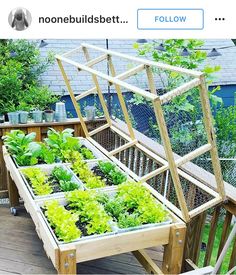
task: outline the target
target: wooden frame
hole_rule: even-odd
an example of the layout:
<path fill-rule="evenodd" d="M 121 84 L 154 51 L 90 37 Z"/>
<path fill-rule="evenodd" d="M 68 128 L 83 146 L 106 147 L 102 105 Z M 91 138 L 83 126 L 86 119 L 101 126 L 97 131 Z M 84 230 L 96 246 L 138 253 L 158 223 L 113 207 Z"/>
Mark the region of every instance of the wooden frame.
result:
<path fill-rule="evenodd" d="M 134 255 L 149 273 L 151 271 L 156 274 L 163 274 L 163 272 L 153 261 L 143 249 L 155 246 L 164 245 L 164 258 L 163 269 L 165 274 L 180 273 L 183 256 L 186 227 L 184 222 L 172 212 L 168 210 L 173 223 L 168 224 L 164 224 L 156 227 L 152 227 L 105 236 L 87 240 L 81 240 L 68 243 L 58 243 L 54 238 L 40 209 L 40 205 L 47 199 L 33 199 L 21 176 L 19 170 L 3 145 L 4 160 L 9 174 L 9 182 L 12 186 L 9 190 L 10 202 L 18 198 L 18 193 L 23 200 L 26 209 L 31 216 L 36 227 L 36 232 L 44 244 L 44 248 L 48 256 L 57 270 L 59 274 L 77 274 L 77 264 L 86 261 L 127 252 L 132 251 Z M 14 206 L 18 205 L 15 200 Z"/>
<path fill-rule="evenodd" d="M 82 125 L 86 138 L 108 156 L 111 157 L 134 145 L 145 148 L 136 140 L 134 132 L 125 102 L 122 94 L 121 87 L 152 101 L 157 123 L 159 127 L 167 162 L 162 159 L 163 166 L 142 177 L 140 181 L 145 181 L 169 169 L 170 170 L 181 212 L 181 217 L 184 221 L 188 222 L 193 216 L 225 199 L 224 185 L 216 146 L 216 142 L 213 128 L 209 101 L 205 81 L 204 74 L 200 72 L 181 68 L 139 58 L 130 56 L 83 43 L 79 48 L 64 54 L 55 56 L 61 70 L 75 108 Z M 200 97 L 201 101 L 205 127 L 208 139 L 208 143 L 200 147 L 177 160 L 174 157 L 162 108 L 162 104 L 172 100 L 177 96 L 181 95 L 195 87 L 199 87 Z M 219 195 L 209 189 L 203 190 L 213 195 L 212 201 L 205 203 L 202 207 L 189 211 L 181 184 L 180 176 L 181 166 L 207 152 L 210 152 L 214 171 L 216 177 L 217 189 Z M 106 125 L 96 129 L 89 133 L 84 123 L 82 123 L 83 119 L 82 115 L 78 106 L 77 101 L 89 95 L 91 93 L 97 93 L 101 103 L 107 123 Z M 126 123 L 128 130 L 128 135 L 123 134 L 114 124 L 108 112 L 101 88 L 98 83 L 98 77 L 107 80 L 109 85 L 114 85 Z M 179 87 L 161 96 L 157 96 L 152 69 L 153 67 L 159 69 L 173 71 L 193 78 Z M 62 62 L 75 66 L 79 71 L 83 70 L 91 74 L 95 87 L 92 88 L 78 96 L 75 96 L 65 72 Z M 107 128 L 121 135 L 128 142 L 109 152 L 95 141 L 94 135 L 100 133 Z M 147 76 L 149 86 L 151 93 L 132 85 L 128 84 L 124 80 L 133 75 L 144 70 Z M 117 76 L 112 60 L 112 56 L 121 58 L 138 63 L 139 65 Z M 111 75 L 105 74 L 91 67 L 103 60 L 106 56 Z M 83 64 L 73 61 L 73 54 L 84 54 L 87 63 Z M 102 55 L 94 59 L 90 60 L 89 49 L 102 53 Z M 197 181 L 188 176 L 187 179 L 200 188 L 204 186 L 201 181 Z"/>

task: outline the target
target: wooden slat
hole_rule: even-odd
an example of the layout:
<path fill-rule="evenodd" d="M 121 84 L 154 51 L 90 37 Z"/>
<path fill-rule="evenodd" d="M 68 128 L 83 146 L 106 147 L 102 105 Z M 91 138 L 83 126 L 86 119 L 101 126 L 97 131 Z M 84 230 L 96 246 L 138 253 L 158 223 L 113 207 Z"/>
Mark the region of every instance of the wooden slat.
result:
<path fill-rule="evenodd" d="M 104 97 L 100 86 L 98 80 L 97 76 L 99 76 L 95 73 L 92 73 L 92 79 L 97 90 L 97 93 L 103 110 L 105 118 L 106 118 L 108 124 L 111 125 L 111 121 L 108 109 L 107 110 L 107 105 L 106 105 Z M 91 59 L 89 53 L 86 47 L 82 47 L 85 58 L 87 61 L 88 63 Z M 80 66 L 76 67 L 79 69 L 80 69 Z M 85 66 L 83 67 L 87 68 L 89 67 Z M 91 70 L 96 72 L 98 72 L 95 70 Z M 83 69 L 82 67 L 81 69 Z M 90 70 L 89 72 L 91 72 Z"/>
<path fill-rule="evenodd" d="M 70 59 L 57 55 L 56 54 L 56 58 L 59 60 L 63 61 L 76 67 L 85 71 L 89 72 L 93 75 L 104 79 L 114 84 L 116 84 L 127 89 L 128 90 L 145 97 L 151 100 L 154 100 L 157 96 L 154 95 L 146 91 L 135 86 L 124 82 L 114 77 L 109 76 L 96 70 L 90 68 L 77 62 L 71 61 Z"/>
<path fill-rule="evenodd" d="M 217 149 L 216 140 L 213 123 L 211 122 L 213 121 L 212 117 L 210 104 L 209 100 L 208 91 L 205 80 L 204 76 L 205 75 L 201 76 L 200 95 L 201 103 L 203 114 L 203 118 L 205 127 L 207 134 L 208 143 L 212 144 L 212 148 L 210 152 L 212 161 L 212 164 L 214 172 L 217 185 L 217 189 L 223 200 L 225 199 L 225 192 L 223 179 L 221 169 L 218 153 Z"/>
<path fill-rule="evenodd" d="M 97 91 L 96 87 L 94 87 L 82 93 L 77 96 L 75 96 L 76 101 L 78 101 L 84 98 L 85 97 L 86 97 L 91 94 L 96 92 Z"/>
<path fill-rule="evenodd" d="M 230 259 L 229 266 L 228 270 L 231 270 L 235 265 L 236 267 L 236 238 L 235 238 L 232 251 Z"/>
<path fill-rule="evenodd" d="M 110 126 L 107 122 L 107 124 L 101 126 L 89 132 L 89 136 L 92 136 L 98 133 L 99 132 L 100 132 L 110 127 Z"/>
<path fill-rule="evenodd" d="M 121 108 L 123 112 L 124 118 L 128 128 L 130 137 L 133 141 L 135 138 L 134 132 L 132 126 L 132 125 L 127 108 L 122 92 L 122 91 L 119 85 L 115 84 L 115 88 L 117 93 L 118 99 L 120 103 Z M 111 74 L 114 78 L 116 76 L 116 72 L 113 64 L 111 56 L 108 56 L 108 62 L 111 73 Z"/>
<path fill-rule="evenodd" d="M 71 98 L 73 104 L 77 114 L 80 120 L 81 124 L 82 127 L 86 137 L 88 136 L 88 132 L 87 127 L 84 121 L 82 114 L 80 110 L 80 108 L 76 101 L 73 89 L 72 89 L 65 71 L 63 66 L 61 60 L 57 59 L 57 62 L 62 74 L 63 78 L 65 82 Z"/>
<path fill-rule="evenodd" d="M 137 140 L 132 140 L 134 141 L 131 141 L 127 143 L 126 143 L 123 145 L 115 149 L 110 152 L 109 153 L 110 156 L 114 155 L 134 145 L 137 143 Z"/>
<path fill-rule="evenodd" d="M 124 54 L 118 53 L 114 51 L 108 50 L 95 46 L 86 43 L 82 43 L 82 46 L 92 49 L 109 54 L 115 56 L 126 59 L 132 61 L 142 64 L 159 68 L 165 70 L 169 70 L 180 73 L 185 74 L 192 76 L 199 77 L 204 73 L 200 72 L 179 67 L 177 67 L 162 63 L 140 58 Z"/>
<path fill-rule="evenodd" d="M 215 208 L 214 211 L 211 221 L 210 231 L 209 238 L 207 244 L 205 257 L 204 262 L 204 266 L 206 266 L 210 264 L 213 248 L 216 232 L 218 220 L 219 219 L 220 209 L 221 207 L 219 206 Z"/>
<path fill-rule="evenodd" d="M 202 83 L 201 82 L 199 78 L 196 78 L 192 80 L 169 92 L 161 96 L 160 97 L 161 104 L 168 103 L 166 102 L 170 101 L 177 96 L 179 96 L 193 88 L 198 86 Z"/>
<path fill-rule="evenodd" d="M 146 250 L 137 250 L 132 252 L 133 254 L 136 258 L 141 264 L 144 267 L 148 274 L 158 274 L 163 275 L 163 273 L 162 271 L 155 263 L 151 258 L 145 251 Z"/>
<path fill-rule="evenodd" d="M 169 138 L 167 129 L 160 101 L 159 99 L 153 101 L 153 103 L 156 119 L 158 123 L 159 128 L 165 151 L 167 157 L 172 178 L 175 188 L 175 190 L 181 210 L 183 214 L 185 221 L 189 221 L 189 215 L 187 207 L 179 177 L 176 165 L 175 164 L 174 156 L 172 151 L 170 139 Z"/>
<path fill-rule="evenodd" d="M 218 259 L 227 239 L 229 232 L 232 216 L 233 215 L 229 212 L 226 212 L 226 214 L 223 227 L 222 232 L 219 248 L 218 247 L 217 259 Z M 221 267 L 220 267 L 218 271 L 218 273 L 220 273 Z"/>

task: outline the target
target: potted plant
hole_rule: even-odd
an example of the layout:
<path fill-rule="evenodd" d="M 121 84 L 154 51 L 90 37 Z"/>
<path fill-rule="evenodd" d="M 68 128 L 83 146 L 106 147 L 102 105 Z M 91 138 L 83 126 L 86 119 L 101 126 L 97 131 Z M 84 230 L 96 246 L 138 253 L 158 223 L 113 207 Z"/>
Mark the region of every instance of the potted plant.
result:
<path fill-rule="evenodd" d="M 54 120 L 54 110 L 50 109 L 46 109 L 44 112 L 45 120 L 45 122 L 53 122 Z"/>

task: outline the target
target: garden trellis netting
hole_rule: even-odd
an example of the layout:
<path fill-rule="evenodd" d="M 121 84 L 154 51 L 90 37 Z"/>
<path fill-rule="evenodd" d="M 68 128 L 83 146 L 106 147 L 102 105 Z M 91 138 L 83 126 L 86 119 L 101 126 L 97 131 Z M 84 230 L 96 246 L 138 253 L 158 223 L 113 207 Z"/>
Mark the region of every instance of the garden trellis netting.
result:
<path fill-rule="evenodd" d="M 133 177 L 138 179 L 149 187 L 156 189 L 156 196 L 180 217 L 185 221 L 220 202 L 225 196 L 224 187 L 212 121 L 208 92 L 205 81 L 204 74 L 200 72 L 172 66 L 126 55 L 86 44 L 82 44 L 79 48 L 56 57 L 58 63 L 75 109 L 80 120 L 86 138 L 116 163 L 116 161 L 122 162 L 124 169 L 131 170 Z M 182 170 L 181 166 L 191 161 L 195 161 L 205 155 L 212 160 L 212 168 L 217 186 L 216 192 L 205 184 Z M 101 109 L 99 113 L 107 119 L 105 124 L 91 131 L 87 129 L 81 109 L 80 102 L 92 94 L 96 94 Z M 71 79 L 66 70 L 78 70 L 78 76 L 82 71 L 90 76 L 94 86 L 76 96 L 77 91 L 72 90 L 70 83 Z M 165 149 L 165 158 L 155 154 L 138 141 L 136 129 L 147 126 L 146 136 L 150 137 L 150 128 L 157 141 L 156 146 Z M 106 101 L 101 87 L 104 82 L 114 90 L 113 97 L 118 97 L 117 106 L 109 113 Z M 157 81 L 168 81 L 168 77 L 176 78 L 175 83 L 166 89 L 158 89 Z M 127 61 L 126 72 L 121 71 L 125 68 L 114 67 L 116 59 Z M 136 121 L 134 118 L 135 100 L 142 101 L 144 109 L 136 111 Z M 143 82 L 138 80 L 139 76 L 146 78 L 148 89 L 143 88 Z M 192 132 L 197 133 L 191 141 L 191 146 L 186 143 Z M 187 110 L 193 110 L 198 109 L 198 114 L 192 112 L 190 116 Z M 118 116 L 119 120 L 114 118 L 114 114 Z M 142 166 L 138 165 L 142 158 Z M 177 101 L 179 108 L 175 109 Z M 198 135 L 199 128 L 202 134 Z M 123 131 L 124 126 L 128 132 Z M 158 72 L 159 78 L 155 77 Z M 83 64 L 81 58 L 85 59 Z M 173 149 L 178 148 L 174 153 Z"/>

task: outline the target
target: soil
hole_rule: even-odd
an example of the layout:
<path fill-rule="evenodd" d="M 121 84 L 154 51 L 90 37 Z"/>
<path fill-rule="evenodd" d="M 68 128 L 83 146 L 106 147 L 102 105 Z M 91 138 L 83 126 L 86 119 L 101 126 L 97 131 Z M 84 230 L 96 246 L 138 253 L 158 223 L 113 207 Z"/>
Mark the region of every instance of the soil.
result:
<path fill-rule="evenodd" d="M 77 229 L 78 227 L 81 231 L 83 236 L 88 236 L 88 235 L 86 227 L 86 223 L 82 223 L 78 220 L 76 223 Z M 68 204 L 64 206 L 65 209 L 69 211 L 73 209 L 69 204 Z"/>
<path fill-rule="evenodd" d="M 51 177 L 49 178 L 50 186 L 51 186 L 53 190 L 53 194 L 54 193 L 62 192 L 62 188 L 61 190 L 59 182 Z"/>
<path fill-rule="evenodd" d="M 100 169 L 98 165 L 96 166 L 91 169 L 96 176 L 100 176 L 102 180 L 105 180 L 106 184 L 107 185 L 111 186 L 114 185 L 112 181 L 109 179 L 107 177 Z"/>

